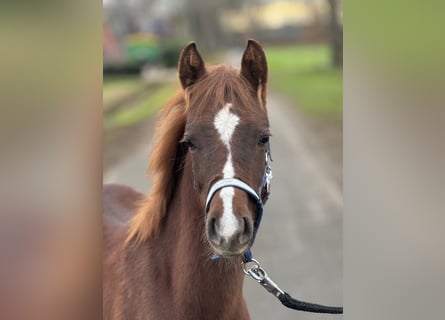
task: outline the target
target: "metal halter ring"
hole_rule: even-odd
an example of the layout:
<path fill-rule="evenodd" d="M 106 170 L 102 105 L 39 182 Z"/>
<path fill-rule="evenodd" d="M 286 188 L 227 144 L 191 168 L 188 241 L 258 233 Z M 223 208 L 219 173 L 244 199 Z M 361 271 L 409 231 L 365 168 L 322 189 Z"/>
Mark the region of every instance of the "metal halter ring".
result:
<path fill-rule="evenodd" d="M 242 262 L 242 267 L 243 271 L 246 275 L 250 276 L 254 279 L 269 292 L 278 297 L 284 294 L 284 291 L 279 288 L 277 284 L 270 279 L 264 269 L 260 265 L 258 261 L 254 259 L 252 259 L 253 264 L 250 268 L 246 269 L 245 266 L 247 263 Z"/>
<path fill-rule="evenodd" d="M 257 271 L 262 270 L 259 272 L 264 273 L 265 277 L 266 275 L 264 271 L 257 260 L 252 258 L 252 260 L 246 263 L 247 262 L 242 262 L 242 267 L 244 274 L 252 277 L 256 280 L 259 281 L 263 279 L 264 279 L 264 277 L 260 278 L 257 277 Z M 251 268 L 246 269 L 246 265 L 251 262 L 254 264 L 250 267 Z"/>

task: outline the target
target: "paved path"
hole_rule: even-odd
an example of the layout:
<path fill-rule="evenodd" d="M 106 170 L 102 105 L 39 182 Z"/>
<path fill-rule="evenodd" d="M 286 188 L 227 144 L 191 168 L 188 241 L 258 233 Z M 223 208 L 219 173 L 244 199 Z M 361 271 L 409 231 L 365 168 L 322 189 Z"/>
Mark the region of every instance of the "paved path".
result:
<path fill-rule="evenodd" d="M 336 174 L 329 171 L 323 165 L 319 160 L 323 151 L 308 148 L 308 132 L 304 132 L 304 119 L 284 101 L 274 95 L 270 95 L 268 104 L 272 135 L 271 142 L 273 160 L 272 164 L 273 174 L 271 196 L 266 206 L 262 223 L 253 250 L 255 256 L 261 263 L 273 280 L 289 293 L 300 299 L 326 304 L 337 305 L 342 303 L 342 198 L 341 187 L 334 178 Z M 288 319 L 341 319 L 341 316 L 317 315 L 291 311 L 285 308 L 273 297 L 251 279 L 245 278 L 245 293 L 252 319 L 260 320 L 265 319 L 283 320 Z M 124 161 L 105 173 L 104 178 L 105 182 L 117 182 L 126 184 L 142 191 L 147 191 L 150 185 L 144 174 L 146 166 L 149 144 L 148 140 Z M 147 129 L 147 137 L 152 137 L 152 127 Z"/>
<path fill-rule="evenodd" d="M 140 143 L 138 147 L 134 148 L 132 152 L 125 157 L 121 162 L 114 166 L 106 172 L 104 172 L 104 178 L 103 176 L 104 183 L 116 183 L 128 185 L 141 192 L 148 193 L 150 186 L 150 182 L 146 175 L 146 171 L 148 160 L 149 151 L 151 146 L 151 139 L 153 135 L 155 125 L 154 120 L 147 123 L 147 128 L 142 134 L 147 137 L 146 143 Z"/>
<path fill-rule="evenodd" d="M 272 279 L 290 294 L 299 299 L 325 304 L 338 305 L 342 303 L 342 198 L 341 187 L 335 180 L 336 173 L 326 171 L 320 156 L 323 150 L 310 149 L 306 142 L 309 133 L 304 131 L 303 120 L 294 109 L 288 107 L 286 103 L 270 94 L 268 106 L 272 135 L 271 142 L 273 161 L 272 165 L 273 173 L 271 196 L 266 206 L 262 224 L 254 248 L 254 255 L 262 264 Z M 317 315 L 291 311 L 285 308 L 271 295 L 258 286 L 252 279 L 245 279 L 245 293 L 252 319 L 273 319 L 277 320 L 292 319 L 341 319 L 341 316 Z"/>

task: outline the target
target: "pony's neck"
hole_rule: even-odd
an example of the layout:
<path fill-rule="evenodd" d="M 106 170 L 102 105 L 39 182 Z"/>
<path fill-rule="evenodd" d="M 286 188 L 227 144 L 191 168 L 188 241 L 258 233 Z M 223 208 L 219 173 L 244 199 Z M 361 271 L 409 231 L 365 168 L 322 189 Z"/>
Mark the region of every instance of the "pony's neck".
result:
<path fill-rule="evenodd" d="M 189 158 L 185 165 L 169 207 L 166 219 L 160 234 L 160 239 L 168 249 L 169 261 L 171 273 L 171 287 L 173 298 L 176 306 L 180 306 L 185 314 L 184 319 L 248 319 L 247 310 L 242 296 L 243 274 L 241 268 L 241 258 L 211 260 L 212 251 L 205 235 L 204 208 L 200 202 L 198 193 L 193 189 L 193 176 Z M 188 314 L 195 311 L 195 314 Z"/>

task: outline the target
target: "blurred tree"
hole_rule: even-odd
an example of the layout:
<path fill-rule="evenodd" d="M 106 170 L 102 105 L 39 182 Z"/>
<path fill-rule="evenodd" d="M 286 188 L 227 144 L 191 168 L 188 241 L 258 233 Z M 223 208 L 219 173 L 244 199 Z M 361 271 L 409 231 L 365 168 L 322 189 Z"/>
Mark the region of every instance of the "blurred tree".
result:
<path fill-rule="evenodd" d="M 305 0 L 304 2 L 311 12 L 311 13 L 313 17 L 311 28 L 309 30 L 309 41 L 317 41 L 321 38 L 323 38 L 326 33 L 326 29 L 323 23 L 323 18 L 320 12 L 319 11 L 318 1 L 309 0 Z"/>
<path fill-rule="evenodd" d="M 221 0 L 186 0 L 186 14 L 191 33 L 196 37 L 196 41 L 198 41 L 200 46 L 211 51 L 221 48 L 226 44 L 225 34 L 221 26 L 219 17 L 221 9 L 225 7 L 227 0 L 219 1 Z"/>
<path fill-rule="evenodd" d="M 146 31 L 147 26 L 147 22 L 152 18 L 151 13 L 153 9 L 153 6 L 155 2 L 154 0 L 133 0 L 133 7 L 134 15 L 139 25 L 142 30 L 140 31 Z"/>
<path fill-rule="evenodd" d="M 342 26 L 339 22 L 338 16 L 339 12 L 339 0 L 327 0 L 330 8 L 330 21 L 329 25 L 330 35 L 331 50 L 332 56 L 332 63 L 334 67 L 341 67 L 343 64 L 343 30 Z"/>
<path fill-rule="evenodd" d="M 115 33 L 117 37 L 121 39 L 127 34 L 133 32 L 137 32 L 138 28 L 137 22 L 135 18 L 135 12 L 131 6 L 127 2 L 121 1 L 108 1 L 106 6 L 104 6 L 104 17 L 112 26 Z"/>

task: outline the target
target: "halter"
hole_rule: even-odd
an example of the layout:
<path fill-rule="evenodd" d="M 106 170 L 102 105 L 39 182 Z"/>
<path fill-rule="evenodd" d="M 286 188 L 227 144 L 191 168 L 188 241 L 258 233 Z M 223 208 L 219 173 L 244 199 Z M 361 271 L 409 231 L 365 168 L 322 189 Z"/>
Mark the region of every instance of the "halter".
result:
<path fill-rule="evenodd" d="M 250 249 L 254 241 L 261 222 L 263 211 L 263 207 L 270 193 L 270 182 L 272 178 L 272 171 L 269 165 L 271 158 L 269 149 L 267 149 L 265 156 L 265 170 L 263 178 L 263 181 L 258 193 L 254 191 L 254 189 L 244 182 L 236 178 L 228 178 L 220 179 L 211 186 L 206 200 L 205 211 L 205 217 L 207 218 L 208 210 L 209 212 L 211 202 L 216 192 L 224 188 L 233 187 L 240 189 L 246 192 L 252 200 L 254 200 L 256 204 L 256 216 L 253 225 L 253 233 L 252 238 L 249 244 L 249 247 L 243 256 L 243 262 L 246 263 L 252 261 L 253 257 Z M 220 258 L 220 256 L 214 255 L 211 260 L 215 260 Z"/>

